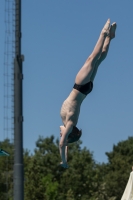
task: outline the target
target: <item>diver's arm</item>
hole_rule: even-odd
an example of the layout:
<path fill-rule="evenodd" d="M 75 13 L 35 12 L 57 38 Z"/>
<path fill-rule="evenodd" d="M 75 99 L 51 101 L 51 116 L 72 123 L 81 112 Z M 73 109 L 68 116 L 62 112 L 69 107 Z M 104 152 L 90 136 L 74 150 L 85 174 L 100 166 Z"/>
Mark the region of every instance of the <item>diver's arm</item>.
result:
<path fill-rule="evenodd" d="M 73 128 L 73 123 L 70 121 L 69 121 L 66 126 L 66 129 L 65 127 L 63 134 L 62 132 L 62 136 L 60 140 L 60 146 L 59 144 L 61 159 L 62 159 L 62 163 L 65 164 L 67 163 L 67 146 L 66 148 L 67 144 L 67 138 L 68 136 L 71 132 Z"/>
<path fill-rule="evenodd" d="M 68 157 L 68 144 L 65 148 L 65 157 L 67 163 Z"/>

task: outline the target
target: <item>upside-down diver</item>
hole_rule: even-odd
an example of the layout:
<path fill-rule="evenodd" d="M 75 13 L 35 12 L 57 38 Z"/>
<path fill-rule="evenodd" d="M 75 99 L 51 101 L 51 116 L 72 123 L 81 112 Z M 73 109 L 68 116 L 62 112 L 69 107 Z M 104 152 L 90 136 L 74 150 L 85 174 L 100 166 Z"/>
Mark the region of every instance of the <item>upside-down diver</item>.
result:
<path fill-rule="evenodd" d="M 110 25 L 110 19 L 108 19 L 101 32 L 98 40 L 95 46 L 93 51 L 77 74 L 75 79 L 75 83 L 71 92 L 65 101 L 63 102 L 60 113 L 62 120 L 63 124 L 60 128 L 60 135 L 61 137 L 59 147 L 62 161 L 60 165 L 65 168 L 68 168 L 67 159 L 68 147 L 68 143 L 72 143 L 73 142 L 78 141 L 82 133 L 82 131 L 77 128 L 76 125 L 77 124 L 80 111 L 80 107 L 83 101 L 90 92 L 92 91 L 93 87 L 93 82 L 97 72 L 98 68 L 102 61 L 106 58 L 111 40 L 115 37 L 116 26 L 117 26 L 115 22 Z"/>

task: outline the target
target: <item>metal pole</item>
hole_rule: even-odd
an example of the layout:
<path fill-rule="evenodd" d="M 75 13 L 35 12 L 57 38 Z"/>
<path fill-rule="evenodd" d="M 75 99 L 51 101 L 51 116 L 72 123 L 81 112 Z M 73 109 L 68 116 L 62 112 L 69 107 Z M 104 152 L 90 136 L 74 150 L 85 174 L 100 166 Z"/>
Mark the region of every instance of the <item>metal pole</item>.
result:
<path fill-rule="evenodd" d="M 22 82 L 23 78 L 22 67 L 23 57 L 21 54 L 21 0 L 15 0 L 15 50 L 14 69 L 14 177 L 13 175 L 14 183 L 14 200 L 24 200 L 24 184 L 23 155 L 23 114 L 22 95 Z"/>

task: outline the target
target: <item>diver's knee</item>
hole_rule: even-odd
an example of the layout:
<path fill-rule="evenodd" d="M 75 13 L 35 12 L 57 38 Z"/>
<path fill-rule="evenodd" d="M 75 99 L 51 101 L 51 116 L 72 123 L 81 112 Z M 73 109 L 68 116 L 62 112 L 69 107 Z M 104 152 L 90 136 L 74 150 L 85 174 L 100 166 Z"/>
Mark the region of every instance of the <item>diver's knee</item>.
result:
<path fill-rule="evenodd" d="M 92 65 L 90 66 L 95 67 L 95 64 L 97 60 L 97 57 L 95 55 L 91 54 L 86 61 L 86 63 Z"/>
<path fill-rule="evenodd" d="M 92 62 L 94 59 L 94 57 L 92 53 L 87 59 L 86 62 Z"/>
<path fill-rule="evenodd" d="M 102 62 L 106 57 L 107 55 L 106 51 L 103 51 L 101 55 L 99 60 Z"/>

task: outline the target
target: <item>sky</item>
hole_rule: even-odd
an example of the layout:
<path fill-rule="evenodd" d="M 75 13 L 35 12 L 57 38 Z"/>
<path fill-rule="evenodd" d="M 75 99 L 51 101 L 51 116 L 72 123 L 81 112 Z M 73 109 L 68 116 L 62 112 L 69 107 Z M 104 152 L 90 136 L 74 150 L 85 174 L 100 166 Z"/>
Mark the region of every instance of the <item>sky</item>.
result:
<path fill-rule="evenodd" d="M 133 26 L 132 24 L 133 14 L 132 10 L 133 6 L 133 1 L 129 0 L 127 1 L 87 0 L 22 0 L 22 53 L 25 58 L 23 65 L 23 72 L 24 76 L 23 85 L 23 114 L 24 118 L 23 129 L 23 141 L 24 147 L 33 152 L 38 136 L 49 137 L 53 135 L 58 139 L 60 131 L 59 127 L 62 123 L 60 116 L 60 109 L 63 102 L 67 97 L 71 91 L 73 86 L 76 74 L 92 51 L 103 27 L 109 17 L 112 23 L 117 22 L 116 38 L 112 40 L 107 58 L 101 64 L 95 79 L 93 91 L 87 96 L 82 105 L 77 127 L 83 131 L 82 139 L 82 147 L 87 147 L 93 154 L 95 161 L 100 163 L 108 161 L 105 152 L 111 152 L 114 144 L 124 140 L 127 140 L 129 136 L 133 136 L 133 52 L 132 48 L 133 44 Z M 1 92 L 0 99 L 0 140 L 4 140 L 3 127 L 4 109 L 3 100 L 4 80 L 3 75 L 5 28 L 5 1 L 1 0 L 0 13 L 0 45 L 0 88 Z"/>

